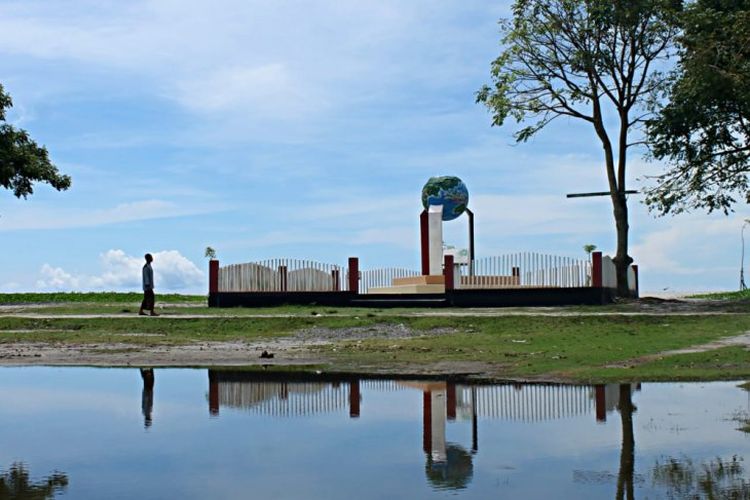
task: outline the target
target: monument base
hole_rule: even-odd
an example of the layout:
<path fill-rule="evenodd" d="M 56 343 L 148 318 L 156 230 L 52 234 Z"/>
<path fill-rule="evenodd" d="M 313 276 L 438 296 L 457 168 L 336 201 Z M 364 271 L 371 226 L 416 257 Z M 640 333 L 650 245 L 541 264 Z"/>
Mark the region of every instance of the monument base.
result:
<path fill-rule="evenodd" d="M 393 278 L 391 287 L 377 287 L 368 289 L 368 294 L 441 294 L 445 293 L 445 279 L 443 275 L 426 275 L 401 278 Z"/>
<path fill-rule="evenodd" d="M 369 288 L 367 293 L 370 294 L 445 294 L 445 286 L 440 284 L 413 284 L 411 285 L 400 285 L 388 287 L 377 287 Z"/>

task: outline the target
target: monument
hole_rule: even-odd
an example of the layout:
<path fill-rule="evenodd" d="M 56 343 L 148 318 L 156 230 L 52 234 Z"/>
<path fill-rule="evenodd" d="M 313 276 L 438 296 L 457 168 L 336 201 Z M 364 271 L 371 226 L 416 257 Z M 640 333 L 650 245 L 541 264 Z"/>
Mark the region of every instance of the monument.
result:
<path fill-rule="evenodd" d="M 430 177 L 422 189 L 421 200 L 424 209 L 420 216 L 421 266 L 421 276 L 392 279 L 392 287 L 371 288 L 369 293 L 445 293 L 445 279 L 443 271 L 444 260 L 443 223 L 456 219 L 466 212 L 469 218 L 469 245 L 467 262 L 471 275 L 471 264 L 474 258 L 473 213 L 468 209 L 469 195 L 467 187 L 460 178 L 453 176 Z M 460 277 L 460 272 L 454 272 L 453 276 Z"/>

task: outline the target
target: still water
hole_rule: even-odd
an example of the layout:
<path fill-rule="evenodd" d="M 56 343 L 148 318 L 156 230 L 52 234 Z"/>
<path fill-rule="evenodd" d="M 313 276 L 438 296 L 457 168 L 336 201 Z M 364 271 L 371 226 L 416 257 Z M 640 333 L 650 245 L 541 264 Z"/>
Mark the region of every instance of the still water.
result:
<path fill-rule="evenodd" d="M 0 377 L 0 498 L 317 498 L 321 499 L 418 498 L 606 499 L 611 498 L 750 498 L 750 434 L 742 429 L 750 418 L 750 395 L 738 382 L 584 386 L 516 385 L 469 385 L 439 381 L 286 379 L 270 374 L 188 369 L 1 368 Z"/>

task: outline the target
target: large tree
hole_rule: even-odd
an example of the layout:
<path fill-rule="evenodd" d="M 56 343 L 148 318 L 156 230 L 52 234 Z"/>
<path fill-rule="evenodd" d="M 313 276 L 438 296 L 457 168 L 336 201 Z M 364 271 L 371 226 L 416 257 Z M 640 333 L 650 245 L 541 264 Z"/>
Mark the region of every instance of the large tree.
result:
<path fill-rule="evenodd" d="M 33 187 L 36 182 L 48 183 L 57 190 L 65 190 L 71 185 L 70 176 L 60 174 L 56 166 L 50 161 L 48 153 L 45 147 L 37 145 L 25 130 L 14 127 L 6 122 L 6 112 L 12 105 L 11 97 L 4 91 L 3 87 L 0 83 L 0 186 L 13 192 L 16 197 L 26 197 L 33 193 Z"/>
<path fill-rule="evenodd" d="M 678 39 L 680 58 L 668 95 L 668 99 L 657 119 L 649 122 L 648 131 L 654 158 L 668 161 L 667 171 L 657 178 L 657 184 L 650 189 L 646 200 L 650 207 L 661 213 L 678 213 L 691 208 L 729 212 L 738 195 L 750 204 L 750 186 L 747 181 L 750 170 L 750 0 L 698 0 L 687 7 L 680 21 L 684 31 Z"/>
<path fill-rule="evenodd" d="M 627 270 L 632 259 L 628 254 L 628 207 L 625 193 L 628 149 L 641 142 L 634 133 L 647 117 L 648 104 L 663 90 L 665 76 L 657 70 L 658 61 L 667 56 L 676 32 L 674 19 L 682 4 L 676 0 L 516 0 L 513 6 L 513 19 L 501 22 L 502 51 L 491 67 L 493 84 L 478 91 L 477 100 L 486 104 L 493 114 L 493 125 L 501 126 L 509 116 L 520 122 L 531 122 L 515 133 L 517 141 L 524 142 L 557 118 L 564 117 L 589 123 L 603 148 L 603 164 L 608 181 L 617 234 L 616 265 L 619 296 L 628 296 Z"/>

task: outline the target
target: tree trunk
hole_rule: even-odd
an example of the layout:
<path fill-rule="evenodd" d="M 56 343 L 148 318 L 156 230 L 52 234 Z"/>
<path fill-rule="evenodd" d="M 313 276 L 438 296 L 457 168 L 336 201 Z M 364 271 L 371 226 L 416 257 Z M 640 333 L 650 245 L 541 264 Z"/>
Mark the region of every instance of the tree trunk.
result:
<path fill-rule="evenodd" d="M 628 254 L 628 244 L 629 230 L 627 201 L 625 193 L 626 185 L 627 142 L 629 125 L 628 109 L 623 104 L 620 108 L 620 123 L 618 143 L 617 194 L 612 196 L 617 235 L 617 247 L 616 254 L 613 260 L 616 269 L 617 287 L 617 297 L 630 297 L 630 292 L 628 278 L 628 269 L 633 260 Z"/>
<path fill-rule="evenodd" d="M 612 196 L 613 206 L 613 211 L 616 225 L 617 241 L 617 248 L 615 257 L 612 259 L 615 265 L 617 282 L 617 297 L 629 297 L 630 293 L 628 281 L 628 269 L 633 260 L 628 254 L 628 240 L 629 230 L 627 201 L 624 194 L 619 193 Z"/>
<path fill-rule="evenodd" d="M 629 230 L 627 202 L 625 195 L 625 176 L 627 145 L 628 115 L 626 109 L 620 112 L 620 126 L 618 140 L 618 155 L 617 172 L 615 168 L 615 160 L 613 146 L 604 124 L 599 100 L 598 97 L 592 99 L 592 106 L 593 126 L 602 144 L 604 152 L 605 165 L 613 208 L 617 237 L 617 248 L 615 257 L 613 261 L 616 267 L 617 297 L 630 297 L 627 275 L 629 266 L 632 260 L 628 254 L 628 234 Z M 592 74 L 590 80 L 593 89 L 597 88 Z"/>

